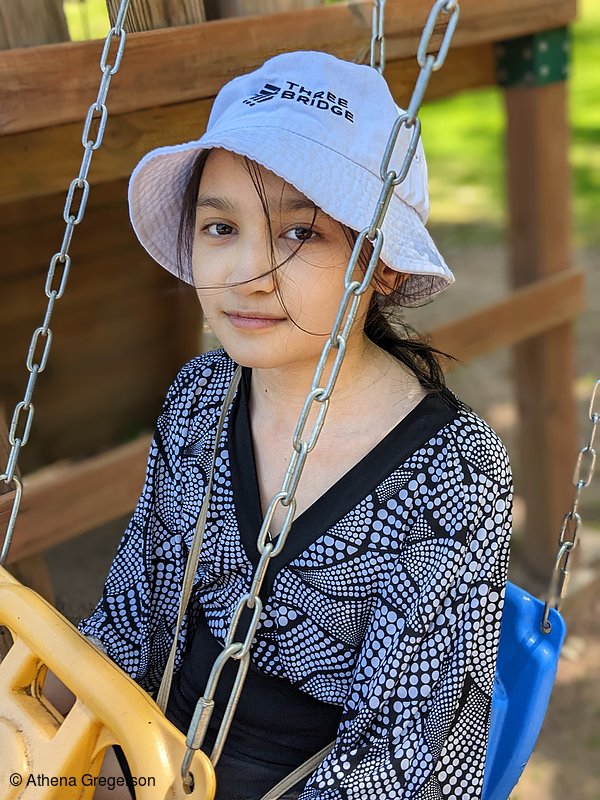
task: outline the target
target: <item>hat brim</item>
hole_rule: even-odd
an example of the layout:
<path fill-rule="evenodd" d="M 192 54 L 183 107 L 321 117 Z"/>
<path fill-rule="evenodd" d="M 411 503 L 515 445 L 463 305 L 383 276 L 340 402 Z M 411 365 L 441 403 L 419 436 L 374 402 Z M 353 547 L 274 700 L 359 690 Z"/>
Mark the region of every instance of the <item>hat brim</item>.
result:
<path fill-rule="evenodd" d="M 140 161 L 131 176 L 128 193 L 131 223 L 138 238 L 149 254 L 163 267 L 186 282 L 191 283 L 191 265 L 186 265 L 185 274 L 180 274 L 177 263 L 177 242 L 184 192 L 195 156 L 201 150 L 221 148 L 249 158 L 275 173 L 308 197 L 325 213 L 356 231 L 360 231 L 370 224 L 374 211 L 372 198 L 379 195 L 382 185 L 381 177 L 333 150 L 327 152 L 327 169 L 319 162 L 318 151 L 324 146 L 295 132 L 261 126 L 248 126 L 242 129 L 220 130 L 217 136 L 206 133 L 200 140 L 154 149 Z M 408 274 L 404 293 L 406 305 L 418 305 L 438 294 L 454 282 L 454 277 L 435 245 L 416 211 L 394 191 L 382 227 L 384 239 L 381 258 L 390 268 Z"/>

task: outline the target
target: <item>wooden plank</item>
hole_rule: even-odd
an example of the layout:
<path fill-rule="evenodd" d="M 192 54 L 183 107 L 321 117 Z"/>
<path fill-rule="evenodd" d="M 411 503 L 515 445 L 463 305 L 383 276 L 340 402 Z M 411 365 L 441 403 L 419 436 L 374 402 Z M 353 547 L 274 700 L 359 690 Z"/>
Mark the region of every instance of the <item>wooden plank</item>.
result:
<path fill-rule="evenodd" d="M 565 323 L 575 318 L 585 308 L 585 283 L 583 271 L 569 270 L 517 290 L 508 297 L 478 312 L 435 328 L 431 335 L 434 346 L 453 355 L 464 364 L 502 347 L 512 346 L 551 330 L 559 329 Z M 448 371 L 459 365 L 449 362 Z"/>
<path fill-rule="evenodd" d="M 29 47 L 44 44 L 56 43 L 69 41 L 70 37 L 64 12 L 62 0 L 15 0 L 5 0 L 0 6 L 0 50 L 15 48 Z"/>
<path fill-rule="evenodd" d="M 111 85 L 109 112 L 116 114 L 213 97 L 223 84 L 236 75 L 256 67 L 266 58 L 276 53 L 307 48 L 330 52 L 343 58 L 364 61 L 368 54 L 371 28 L 371 1 L 356 2 L 270 15 L 221 20 L 173 29 L 151 31 L 129 35 L 123 64 Z M 101 43 L 97 41 L 37 47 L 33 50 L 13 50 L 0 52 L 0 135 L 51 127 L 83 119 L 87 107 L 96 98 L 100 78 L 99 65 Z M 461 19 L 452 45 L 456 48 L 500 40 L 568 24 L 576 15 L 576 0 L 462 0 Z M 386 5 L 386 52 L 389 62 L 403 58 L 414 57 L 428 8 L 421 0 L 397 0 Z M 440 25 L 432 41 L 432 48 L 439 46 L 444 27 Z"/>
<path fill-rule="evenodd" d="M 54 336 L 48 369 L 39 377 L 35 392 L 35 416 L 30 442 L 22 453 L 21 465 L 25 474 L 63 457 L 83 458 L 126 440 L 143 428 L 152 428 L 168 385 L 183 362 L 177 348 L 183 348 L 183 337 L 172 322 L 178 315 L 178 281 L 152 261 L 138 243 L 128 222 L 126 206 L 126 183 L 99 185 L 90 197 L 84 225 L 76 231 L 71 249 L 73 264 L 65 297 L 56 303 L 51 325 Z M 25 359 L 32 332 L 42 321 L 47 301 L 44 294 L 44 280 L 50 254 L 58 248 L 64 228 L 54 195 L 4 207 L 0 228 L 5 256 L 0 262 L 0 336 L 11 345 L 0 350 L 0 395 L 11 408 L 22 397 L 27 378 Z M 53 218 L 44 220 L 44 209 Z"/>
<path fill-rule="evenodd" d="M 135 506 L 141 491 L 151 437 L 145 436 L 133 442 L 77 464 L 55 464 L 24 479 L 23 499 L 15 537 L 9 555 L 9 563 L 25 558 L 95 528 L 126 514 Z M 5 502 L 0 509 L 0 527 L 5 525 L 8 512 Z"/>
<path fill-rule="evenodd" d="M 564 515 L 571 506 L 573 494 L 572 476 L 578 445 L 574 388 L 574 327 L 572 322 L 566 322 L 539 336 L 519 345 L 515 350 L 521 453 L 520 483 L 516 488 L 526 497 L 527 521 L 523 552 L 529 571 L 547 579 L 553 567 L 557 546 L 557 537 Z M 520 286 L 568 270 L 570 261 L 570 219 L 569 206 L 570 176 L 567 158 L 569 141 L 565 83 L 555 83 L 544 87 L 511 89 L 506 92 L 508 119 L 507 139 L 510 216 L 510 264 L 513 285 Z"/>
<path fill-rule="evenodd" d="M 143 436 L 135 441 L 76 464 L 69 463 L 53 465 L 26 478 L 18 534 L 10 558 L 28 556 L 120 517 L 131 512 L 139 498 L 151 436 Z M 511 345 L 525 336 L 536 336 L 572 318 L 579 313 L 583 304 L 583 275 L 578 270 L 542 280 L 538 284 L 518 290 L 513 296 L 462 319 L 436 328 L 431 334 L 433 344 L 452 352 L 465 362 L 498 348 Z M 8 501 L 0 499 L 0 528 L 5 523 L 9 510 Z"/>
<path fill-rule="evenodd" d="M 102 147 L 94 156 L 91 172 L 92 194 L 96 185 L 128 176 L 142 156 L 152 148 L 198 138 L 205 128 L 213 99 L 209 99 L 110 116 Z M 83 122 L 79 122 L 48 129 L 31 131 L 0 137 L 0 163 L 13 164 L 12 168 L 0 172 L 0 204 L 63 191 L 63 199 L 70 182 L 78 173 L 83 151 L 80 145 Z M 443 70 L 434 73 L 426 96 L 431 100 L 450 95 L 461 89 L 471 89 L 495 84 L 493 45 L 484 44 L 454 49 L 449 55 Z M 406 106 L 417 76 L 418 68 L 414 58 L 388 63 L 386 76 L 395 100 L 402 106 Z M 55 212 L 62 218 L 63 200 Z"/>

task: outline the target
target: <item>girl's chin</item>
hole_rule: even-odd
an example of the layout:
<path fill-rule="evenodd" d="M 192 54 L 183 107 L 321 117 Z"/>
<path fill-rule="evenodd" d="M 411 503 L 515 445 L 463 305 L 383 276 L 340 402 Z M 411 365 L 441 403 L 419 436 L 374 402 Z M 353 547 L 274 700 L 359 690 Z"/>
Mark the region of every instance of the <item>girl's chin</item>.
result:
<path fill-rule="evenodd" d="M 305 352 L 294 352 L 286 349 L 283 342 L 265 342 L 253 341 L 245 342 L 230 336 L 219 340 L 223 348 L 235 363 L 249 368 L 265 370 L 286 370 L 292 368 L 296 368 L 301 364 L 304 368 L 308 359 L 316 365 L 318 354 L 307 356 Z"/>

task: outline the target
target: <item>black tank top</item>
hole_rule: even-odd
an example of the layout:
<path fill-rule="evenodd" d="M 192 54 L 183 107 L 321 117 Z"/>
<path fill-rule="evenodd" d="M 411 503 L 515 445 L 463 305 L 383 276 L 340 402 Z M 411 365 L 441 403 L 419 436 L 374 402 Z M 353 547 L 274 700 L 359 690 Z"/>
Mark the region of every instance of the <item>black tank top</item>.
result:
<path fill-rule="evenodd" d="M 251 661 L 249 670 L 226 745 L 237 753 L 293 768 L 320 750 L 335 737 L 341 714 L 341 707 L 317 700 L 292 685 L 287 679 L 263 674 Z M 181 668 L 175 676 L 166 715 L 182 732 L 187 732 L 197 700 L 204 692 L 212 665 L 223 648 L 211 633 L 205 619 L 201 616 Z M 215 696 L 215 706 L 206 741 L 212 748 L 235 678 L 238 662 L 231 660 L 224 669 Z"/>

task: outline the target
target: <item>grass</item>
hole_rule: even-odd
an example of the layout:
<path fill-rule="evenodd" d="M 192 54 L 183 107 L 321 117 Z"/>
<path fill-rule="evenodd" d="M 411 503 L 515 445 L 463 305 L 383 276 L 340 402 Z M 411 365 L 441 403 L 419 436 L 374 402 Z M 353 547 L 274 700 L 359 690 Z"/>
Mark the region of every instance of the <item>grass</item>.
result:
<path fill-rule="evenodd" d="M 433 220 L 438 224 L 466 225 L 465 235 L 480 235 L 483 230 L 492 238 L 501 235 L 504 224 L 504 193 L 503 142 L 504 114 L 501 90 L 485 89 L 430 103 L 423 108 L 421 116 L 429 168 Z M 570 84 L 570 118 L 572 137 L 569 157 L 573 173 L 573 205 L 575 241 L 579 246 L 600 246 L 600 227 L 596 224 L 600 213 L 600 105 L 597 101 L 600 90 L 600 81 L 597 68 L 597 46 L 600 36 L 600 4 L 595 0 L 579 0 L 579 19 L 573 27 L 573 59 Z"/>
<path fill-rule="evenodd" d="M 433 224 L 447 229 L 454 237 L 484 243 L 502 238 L 504 225 L 504 171 L 503 138 L 504 116 L 501 91 L 491 88 L 425 104 L 421 113 L 424 141 L 428 159 Z M 570 87 L 570 118 L 572 130 L 570 157 L 573 173 L 573 202 L 575 243 L 580 246 L 600 246 L 600 152 L 600 80 L 597 67 L 597 47 L 600 40 L 600 2 L 596 0 L 579 0 L 579 19 L 573 27 L 573 59 Z M 104 38 L 109 26 L 105 0 L 65 0 L 64 6 L 72 39 Z"/>

